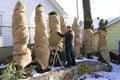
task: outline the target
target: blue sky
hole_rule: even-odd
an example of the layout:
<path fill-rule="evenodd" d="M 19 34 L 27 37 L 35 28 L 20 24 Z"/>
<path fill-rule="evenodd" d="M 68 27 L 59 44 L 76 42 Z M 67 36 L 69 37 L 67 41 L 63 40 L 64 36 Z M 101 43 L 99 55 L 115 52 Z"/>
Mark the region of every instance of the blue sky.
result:
<path fill-rule="evenodd" d="M 108 18 L 112 18 L 120 16 L 120 0 L 91 0 L 91 8 L 92 18 L 96 18 L 99 17 L 104 19 Z M 77 15 L 76 11 L 77 13 L 76 6 L 76 0 L 55 0 L 63 7 L 61 8 L 65 8 L 64 9 L 67 13 L 69 17 L 73 18 L 73 17 L 77 16 Z M 83 20 L 83 13 L 82 0 L 78 0 L 79 10 L 79 19 L 82 20 Z"/>

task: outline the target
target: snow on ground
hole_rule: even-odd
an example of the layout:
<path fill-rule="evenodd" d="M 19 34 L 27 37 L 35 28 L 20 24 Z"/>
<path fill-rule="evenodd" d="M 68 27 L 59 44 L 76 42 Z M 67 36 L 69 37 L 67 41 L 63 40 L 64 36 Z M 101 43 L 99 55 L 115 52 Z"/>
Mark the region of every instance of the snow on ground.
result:
<path fill-rule="evenodd" d="M 90 74 L 87 73 L 78 78 L 78 80 L 120 80 L 120 65 L 115 65 L 117 64 L 110 63 L 111 67 L 112 65 L 113 70 L 110 72 L 101 71 L 97 72 L 89 73 Z M 83 57 L 82 59 L 76 59 L 76 62 L 87 61 L 98 61 L 96 56 L 95 58 L 94 56 L 94 59 L 88 59 Z M 55 71 L 56 70 L 61 69 L 61 67 L 53 67 L 52 66 L 51 71 Z M 33 72 L 33 75 L 34 77 L 40 75 L 39 73 Z M 62 67 L 63 69 L 63 66 Z"/>
<path fill-rule="evenodd" d="M 113 70 L 111 72 L 107 72 L 103 71 L 95 72 L 87 73 L 78 78 L 78 80 L 120 80 L 120 63 L 119 65 L 111 63 L 109 64 L 112 66 Z M 95 58 L 94 56 L 94 59 L 88 59 L 83 57 L 82 59 L 76 59 L 76 62 L 87 61 L 98 61 L 96 56 Z M 32 73 L 33 77 L 39 76 L 45 74 L 45 73 L 40 74 L 38 73 L 34 70 Z M 53 71 L 63 68 L 63 66 L 61 67 L 53 67 L 52 66 L 51 71 Z M 7 65 L 0 65 L 0 68 L 3 68 Z"/>
<path fill-rule="evenodd" d="M 83 59 L 76 59 L 76 62 L 87 61 L 99 61 L 97 59 L 99 58 L 94 56 L 93 55 L 93 59 L 88 59 L 84 57 L 81 58 Z"/>
<path fill-rule="evenodd" d="M 0 67 L 0 69 L 6 67 L 6 65 L 1 64 Z"/>
<path fill-rule="evenodd" d="M 87 73 L 78 78 L 78 80 L 120 80 L 120 64 L 118 65 L 111 63 L 109 64 L 111 65 L 113 70 L 110 72 L 101 71 L 97 72 Z"/>

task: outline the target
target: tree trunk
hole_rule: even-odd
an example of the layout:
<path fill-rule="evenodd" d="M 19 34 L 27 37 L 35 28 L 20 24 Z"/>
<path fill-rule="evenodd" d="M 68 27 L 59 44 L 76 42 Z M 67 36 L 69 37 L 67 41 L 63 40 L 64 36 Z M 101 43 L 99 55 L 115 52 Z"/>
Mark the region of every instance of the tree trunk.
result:
<path fill-rule="evenodd" d="M 84 20 L 87 18 L 93 19 L 91 17 L 91 9 L 90 4 L 90 0 L 82 0 L 83 4 L 83 10 L 84 16 Z"/>
<path fill-rule="evenodd" d="M 91 11 L 90 4 L 90 0 L 82 0 L 83 4 L 83 8 L 84 18 L 84 37 L 83 42 L 84 46 L 83 44 L 83 49 L 85 53 L 85 54 L 88 58 L 92 58 L 90 56 L 93 52 L 93 27 L 92 22 Z"/>

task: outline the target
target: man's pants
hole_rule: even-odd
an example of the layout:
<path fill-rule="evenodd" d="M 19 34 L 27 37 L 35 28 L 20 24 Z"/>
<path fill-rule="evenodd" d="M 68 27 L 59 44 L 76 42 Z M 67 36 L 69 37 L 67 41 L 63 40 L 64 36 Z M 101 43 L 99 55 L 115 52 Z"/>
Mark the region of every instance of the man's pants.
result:
<path fill-rule="evenodd" d="M 73 46 L 66 46 L 66 50 L 65 48 L 66 52 L 66 58 L 68 62 L 67 65 L 75 65 L 76 63 L 73 50 Z"/>

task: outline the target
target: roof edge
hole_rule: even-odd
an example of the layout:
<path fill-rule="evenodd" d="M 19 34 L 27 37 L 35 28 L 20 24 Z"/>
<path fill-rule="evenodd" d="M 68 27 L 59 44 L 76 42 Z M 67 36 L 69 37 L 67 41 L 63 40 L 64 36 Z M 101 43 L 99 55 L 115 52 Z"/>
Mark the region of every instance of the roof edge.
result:
<path fill-rule="evenodd" d="M 109 22 L 106 26 L 107 27 L 108 27 L 113 24 L 119 21 L 120 21 L 120 16 L 118 17 L 117 17 Z M 94 29 L 94 33 L 92 34 L 94 34 L 98 32 L 98 27 L 95 31 Z"/>
<path fill-rule="evenodd" d="M 59 11 L 59 12 L 66 15 L 67 17 L 67 13 L 65 11 L 56 0 L 48 0 L 53 6 L 55 8 L 61 11 Z"/>

